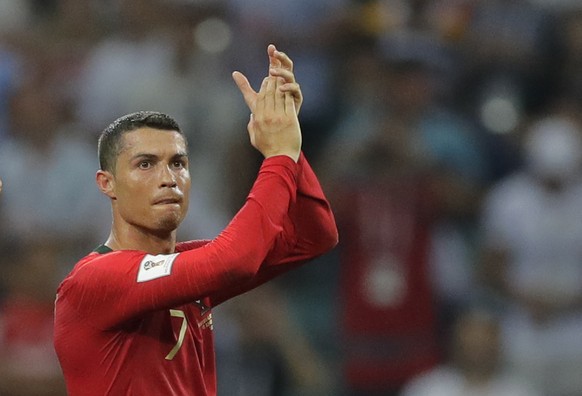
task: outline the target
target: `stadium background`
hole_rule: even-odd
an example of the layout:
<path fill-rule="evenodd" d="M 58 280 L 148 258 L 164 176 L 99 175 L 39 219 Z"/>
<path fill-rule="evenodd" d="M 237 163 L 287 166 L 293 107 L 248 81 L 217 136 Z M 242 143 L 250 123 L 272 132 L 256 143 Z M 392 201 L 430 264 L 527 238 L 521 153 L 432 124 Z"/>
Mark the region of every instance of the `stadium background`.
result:
<path fill-rule="evenodd" d="M 582 314 L 582 234 L 580 183 L 582 84 L 582 4 L 573 0 L 0 0 L 0 177 L 5 184 L 0 200 L 0 395 L 59 395 L 59 373 L 51 343 L 52 303 L 56 286 L 78 258 L 106 239 L 109 223 L 108 202 L 95 189 L 96 136 L 111 120 L 130 111 L 151 109 L 167 112 L 178 120 L 190 138 L 193 187 L 190 214 L 180 232 L 180 238 L 206 238 L 216 235 L 241 204 L 260 160 L 248 145 L 246 131 L 248 112 L 230 76 L 233 69 L 246 73 L 255 87 L 267 70 L 266 45 L 272 42 L 292 57 L 305 99 L 301 115 L 305 150 L 337 211 L 341 241 L 335 252 L 215 311 L 215 324 L 221 395 L 393 395 L 423 370 L 455 360 L 455 319 L 470 306 L 499 321 L 499 369 L 519 378 L 543 395 L 582 395 L 579 373 L 582 351 L 569 329 Z M 544 217 L 527 198 L 539 191 L 535 180 L 504 201 L 502 189 L 516 172 L 530 173 L 544 166 L 568 182 L 569 200 L 546 197 Z M 511 292 L 520 285 L 519 277 L 501 276 L 499 247 L 530 253 L 539 274 L 528 304 Z M 518 238 L 520 227 L 503 223 L 503 213 L 538 219 L 520 231 L 535 234 L 554 255 L 548 261 L 535 238 Z M 561 271 L 567 275 L 557 281 L 549 275 Z M 562 297 L 572 303 L 558 310 Z M 551 294 L 568 288 L 566 297 Z M 518 321 L 525 312 L 527 325 Z"/>

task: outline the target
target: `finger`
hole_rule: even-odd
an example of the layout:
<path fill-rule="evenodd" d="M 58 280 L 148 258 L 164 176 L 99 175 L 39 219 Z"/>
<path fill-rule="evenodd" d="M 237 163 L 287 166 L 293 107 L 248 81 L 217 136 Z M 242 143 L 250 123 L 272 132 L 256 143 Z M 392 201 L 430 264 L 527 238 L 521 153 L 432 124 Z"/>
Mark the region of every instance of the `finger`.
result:
<path fill-rule="evenodd" d="M 269 44 L 267 48 L 267 52 L 269 57 L 269 67 L 280 67 L 281 63 L 279 59 L 275 55 L 277 51 L 275 45 L 273 44 Z"/>
<path fill-rule="evenodd" d="M 242 94 L 246 104 L 252 112 L 255 106 L 257 98 L 257 94 L 251 86 L 247 78 L 241 72 L 236 71 L 231 74 L 234 80 Z"/>
<path fill-rule="evenodd" d="M 285 84 L 285 80 L 281 77 L 274 77 L 276 80 L 276 95 L 277 99 L 279 99 L 281 107 L 284 109 L 285 108 L 285 104 L 284 99 L 285 93 L 279 88 Z"/>
<path fill-rule="evenodd" d="M 285 81 L 285 83 L 294 83 L 295 81 L 295 76 L 293 72 L 287 69 L 281 68 L 282 67 L 275 68 L 277 67 L 271 67 L 269 70 L 269 74 L 273 76 L 282 77 Z"/>
<path fill-rule="evenodd" d="M 279 86 L 278 88 L 282 93 L 287 94 L 291 94 L 295 102 L 295 109 L 298 113 L 301 107 L 303 100 L 302 92 L 298 83 L 287 83 Z"/>
<path fill-rule="evenodd" d="M 265 77 L 262 82 L 261 87 L 257 95 L 257 99 L 256 100 L 254 109 L 257 111 L 261 111 L 266 108 L 266 103 L 267 91 L 266 93 L 269 77 Z M 256 111 L 252 110 L 251 112 L 253 113 Z"/>
<path fill-rule="evenodd" d="M 289 115 L 292 114 L 296 114 L 295 101 L 292 94 L 286 93 L 284 94 L 285 106 L 285 113 Z"/>
<path fill-rule="evenodd" d="M 285 83 L 284 79 L 280 77 L 272 77 L 275 81 L 275 109 L 276 111 L 281 110 L 284 114 L 285 110 L 285 93 L 278 88 Z"/>
<path fill-rule="evenodd" d="M 285 53 L 281 51 L 275 49 L 273 53 L 273 57 L 276 58 L 280 65 L 282 67 L 291 71 L 293 71 L 293 62 L 289 56 Z"/>
<path fill-rule="evenodd" d="M 297 83 L 284 83 L 279 86 L 279 89 L 284 92 L 288 92 L 294 94 L 292 95 L 302 96 L 300 85 Z"/>
<path fill-rule="evenodd" d="M 265 110 L 269 111 L 275 110 L 276 106 L 276 90 L 277 78 L 273 77 L 267 77 L 266 79 L 267 81 L 265 89 Z"/>

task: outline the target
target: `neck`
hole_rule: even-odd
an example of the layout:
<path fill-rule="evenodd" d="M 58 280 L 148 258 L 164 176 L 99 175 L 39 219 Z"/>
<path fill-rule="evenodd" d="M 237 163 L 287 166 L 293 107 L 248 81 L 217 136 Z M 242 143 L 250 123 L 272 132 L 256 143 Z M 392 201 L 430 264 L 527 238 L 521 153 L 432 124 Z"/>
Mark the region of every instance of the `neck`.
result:
<path fill-rule="evenodd" d="M 114 221 L 111 233 L 104 244 L 113 250 L 137 250 L 144 251 L 150 254 L 168 254 L 174 252 L 176 243 L 176 231 L 163 231 L 155 232 L 130 225 L 125 223 L 123 227 L 117 226 Z"/>

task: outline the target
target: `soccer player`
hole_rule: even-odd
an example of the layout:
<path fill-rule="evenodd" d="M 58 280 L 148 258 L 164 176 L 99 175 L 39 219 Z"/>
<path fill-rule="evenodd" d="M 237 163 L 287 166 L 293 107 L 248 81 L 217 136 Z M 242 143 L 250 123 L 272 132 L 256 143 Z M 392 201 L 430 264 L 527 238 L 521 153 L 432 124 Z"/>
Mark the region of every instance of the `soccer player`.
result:
<path fill-rule="evenodd" d="M 257 93 L 253 90 L 243 74 L 236 72 L 232 74 L 252 114 L 247 127 L 251 143 L 265 158 L 246 202 L 224 231 L 213 240 L 176 242 L 176 230 L 187 211 L 190 182 L 186 139 L 175 121 L 165 114 L 150 112 L 138 112 L 121 117 L 104 130 L 99 140 L 100 169 L 96 176 L 97 186 L 111 200 L 113 219 L 111 234 L 105 243 L 80 261 L 58 288 L 55 312 L 55 346 L 70 395 L 194 395 L 199 396 L 216 395 L 216 379 L 211 308 L 327 251 L 337 244 L 337 230 L 332 212 L 313 171 L 301 152 L 301 133 L 297 115 L 302 98 L 289 57 L 269 45 L 270 71 Z"/>

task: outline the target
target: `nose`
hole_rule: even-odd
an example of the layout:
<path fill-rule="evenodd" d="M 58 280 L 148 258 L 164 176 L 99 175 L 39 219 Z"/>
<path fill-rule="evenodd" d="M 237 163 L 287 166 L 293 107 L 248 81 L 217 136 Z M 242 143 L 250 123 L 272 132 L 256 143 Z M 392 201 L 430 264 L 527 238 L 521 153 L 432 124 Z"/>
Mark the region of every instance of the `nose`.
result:
<path fill-rule="evenodd" d="M 160 187 L 164 187 L 175 188 L 177 185 L 177 181 L 175 173 L 172 170 L 170 166 L 162 166 L 161 168 L 160 183 Z"/>

